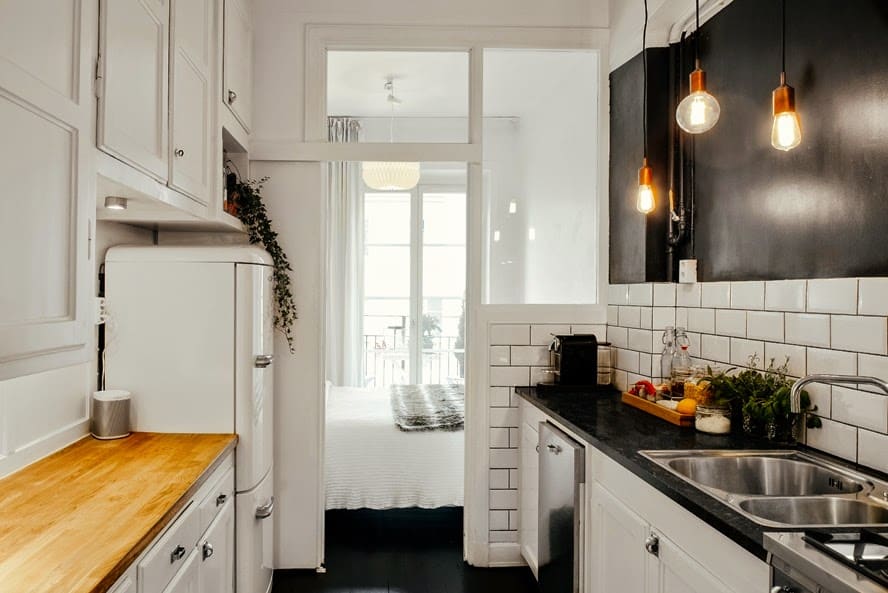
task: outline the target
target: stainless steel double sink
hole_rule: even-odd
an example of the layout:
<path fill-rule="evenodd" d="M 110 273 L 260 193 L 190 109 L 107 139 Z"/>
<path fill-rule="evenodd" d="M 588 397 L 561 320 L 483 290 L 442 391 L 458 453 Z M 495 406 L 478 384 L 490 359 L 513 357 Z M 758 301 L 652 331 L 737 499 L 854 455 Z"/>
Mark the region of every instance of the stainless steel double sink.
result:
<path fill-rule="evenodd" d="M 793 527 L 888 525 L 888 483 L 846 468 L 818 456 L 800 451 L 720 450 L 676 450 L 660 451 L 646 450 L 638 453 L 759 524 L 768 526 Z"/>

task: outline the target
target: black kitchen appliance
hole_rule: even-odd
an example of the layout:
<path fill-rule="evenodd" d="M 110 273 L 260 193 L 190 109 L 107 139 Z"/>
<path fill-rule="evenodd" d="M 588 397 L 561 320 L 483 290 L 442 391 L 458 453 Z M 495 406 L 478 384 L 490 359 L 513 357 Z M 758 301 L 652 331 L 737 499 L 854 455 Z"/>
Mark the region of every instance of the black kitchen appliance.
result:
<path fill-rule="evenodd" d="M 575 334 L 573 335 L 555 335 L 550 348 L 550 362 L 553 372 L 555 384 L 569 386 L 596 386 L 598 382 L 598 340 L 594 334 Z"/>

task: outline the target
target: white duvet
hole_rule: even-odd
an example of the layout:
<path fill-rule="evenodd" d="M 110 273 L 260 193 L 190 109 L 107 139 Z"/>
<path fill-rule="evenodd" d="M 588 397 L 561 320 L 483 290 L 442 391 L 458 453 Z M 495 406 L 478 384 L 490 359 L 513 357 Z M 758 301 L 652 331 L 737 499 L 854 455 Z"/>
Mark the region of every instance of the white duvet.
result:
<path fill-rule="evenodd" d="M 388 390 L 375 391 L 357 388 L 328 386 L 326 416 L 326 509 L 355 509 L 362 508 L 381 509 L 414 507 L 431 508 L 463 505 L 464 455 L 464 431 L 448 432 L 439 431 L 406 433 L 399 430 L 394 423 Z"/>

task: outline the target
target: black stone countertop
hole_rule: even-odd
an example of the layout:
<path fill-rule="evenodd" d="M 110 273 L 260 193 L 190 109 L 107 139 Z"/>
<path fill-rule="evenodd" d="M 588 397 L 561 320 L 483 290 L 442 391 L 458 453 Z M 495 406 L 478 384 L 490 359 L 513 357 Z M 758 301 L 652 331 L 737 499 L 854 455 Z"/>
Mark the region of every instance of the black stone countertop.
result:
<path fill-rule="evenodd" d="M 768 531 L 792 531 L 792 528 L 770 528 L 759 525 L 639 454 L 638 450 L 705 449 L 786 449 L 771 442 L 738 434 L 719 436 L 701 433 L 691 428 L 681 428 L 621 402 L 619 392 L 592 393 L 574 392 L 567 393 L 547 392 L 544 397 L 539 396 L 535 387 L 519 387 L 515 390 L 521 397 L 557 420 L 581 438 L 613 459 L 652 486 L 762 560 L 767 557 L 763 545 L 763 532 Z"/>

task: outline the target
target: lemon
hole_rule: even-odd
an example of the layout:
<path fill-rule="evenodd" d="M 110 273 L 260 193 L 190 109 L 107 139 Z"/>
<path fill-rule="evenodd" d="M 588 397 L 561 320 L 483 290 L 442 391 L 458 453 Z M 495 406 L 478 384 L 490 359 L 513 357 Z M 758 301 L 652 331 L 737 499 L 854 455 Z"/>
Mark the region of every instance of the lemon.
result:
<path fill-rule="evenodd" d="M 679 402 L 676 408 L 676 411 L 681 414 L 687 415 L 691 415 L 695 414 L 697 404 L 696 400 L 689 398 L 685 398 Z"/>

